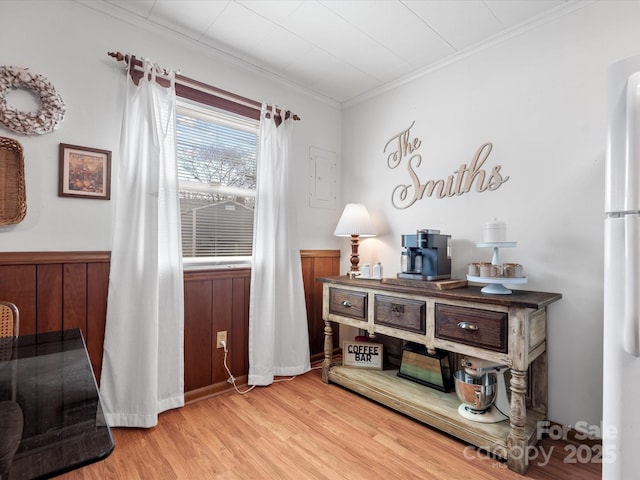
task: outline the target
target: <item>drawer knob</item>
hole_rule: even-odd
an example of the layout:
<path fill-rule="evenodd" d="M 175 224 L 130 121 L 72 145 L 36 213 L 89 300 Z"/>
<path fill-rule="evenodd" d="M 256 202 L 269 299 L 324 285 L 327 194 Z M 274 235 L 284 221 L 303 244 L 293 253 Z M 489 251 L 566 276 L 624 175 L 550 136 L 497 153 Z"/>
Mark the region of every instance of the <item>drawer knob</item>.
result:
<path fill-rule="evenodd" d="M 391 312 L 394 314 L 403 314 L 405 309 L 404 310 L 404 305 L 398 304 L 392 304 L 391 307 Z"/>
<path fill-rule="evenodd" d="M 347 308 L 351 308 L 352 306 L 352 305 L 348 300 L 344 300 L 342 303 L 343 306 Z"/>
<path fill-rule="evenodd" d="M 461 329 L 475 331 L 479 330 L 479 328 L 476 324 L 468 322 L 460 322 L 456 325 Z"/>

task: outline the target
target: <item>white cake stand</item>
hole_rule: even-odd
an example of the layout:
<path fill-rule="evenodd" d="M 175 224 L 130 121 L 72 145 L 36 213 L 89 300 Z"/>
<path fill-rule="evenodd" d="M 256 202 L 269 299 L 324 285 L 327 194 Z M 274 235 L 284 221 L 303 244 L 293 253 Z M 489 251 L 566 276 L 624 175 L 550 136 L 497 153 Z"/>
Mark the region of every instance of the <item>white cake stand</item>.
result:
<path fill-rule="evenodd" d="M 527 277 L 483 277 L 467 275 L 467 280 L 470 281 L 480 283 L 487 283 L 488 285 L 482 288 L 480 292 L 494 294 L 511 294 L 512 290 L 504 286 L 504 284 L 524 284 L 528 282 Z M 491 263 L 494 265 L 501 265 L 499 254 L 499 248 L 513 248 L 517 246 L 517 242 L 508 242 L 479 242 L 475 245 L 479 248 L 493 248 L 493 255 Z"/>
<path fill-rule="evenodd" d="M 492 265 L 500 265 L 501 263 L 499 259 L 499 248 L 514 248 L 517 246 L 517 242 L 479 242 L 475 245 L 479 248 L 493 248 L 493 252 Z"/>
<path fill-rule="evenodd" d="M 473 282 L 489 284 L 481 289 L 481 293 L 500 294 L 511 294 L 512 290 L 504 286 L 504 284 L 524 284 L 528 281 L 527 277 L 483 277 L 467 275 L 467 280 Z"/>

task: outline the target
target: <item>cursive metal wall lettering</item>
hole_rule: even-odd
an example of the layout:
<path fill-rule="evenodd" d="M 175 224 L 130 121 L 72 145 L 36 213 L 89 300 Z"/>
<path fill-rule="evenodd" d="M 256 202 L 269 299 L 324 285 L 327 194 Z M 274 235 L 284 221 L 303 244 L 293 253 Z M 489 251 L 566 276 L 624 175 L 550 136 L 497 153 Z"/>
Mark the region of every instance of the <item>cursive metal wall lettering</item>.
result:
<path fill-rule="evenodd" d="M 420 179 L 417 171 L 422 162 L 422 154 L 417 152 L 423 142 L 417 137 L 411 138 L 411 128 L 415 125 L 415 120 L 408 128 L 395 135 L 386 143 L 383 151 L 387 154 L 387 163 L 390 169 L 398 168 L 406 158 L 406 166 L 410 179 L 410 183 L 397 185 L 393 190 L 391 202 L 396 209 L 406 209 L 412 205 L 418 200 L 435 195 L 438 198 L 457 196 L 468 193 L 475 184 L 476 191 L 480 192 L 496 190 L 509 179 L 509 176 L 502 176 L 500 164 L 493 166 L 490 171 L 483 169 L 484 165 L 494 146 L 489 142 L 482 144 L 478 149 L 469 165 L 464 163 L 451 175 L 445 179 L 427 180 L 424 184 Z"/>

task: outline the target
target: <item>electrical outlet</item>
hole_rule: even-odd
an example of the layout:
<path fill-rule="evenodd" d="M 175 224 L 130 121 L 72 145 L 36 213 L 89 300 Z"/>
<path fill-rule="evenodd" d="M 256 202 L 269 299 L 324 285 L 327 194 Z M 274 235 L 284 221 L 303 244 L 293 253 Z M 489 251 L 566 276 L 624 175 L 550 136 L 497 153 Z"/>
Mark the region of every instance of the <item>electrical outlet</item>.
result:
<path fill-rule="evenodd" d="M 228 345 L 227 340 L 227 331 L 218 331 L 217 334 L 216 340 L 216 344 L 217 348 L 223 348 L 222 342 L 223 342 Z"/>

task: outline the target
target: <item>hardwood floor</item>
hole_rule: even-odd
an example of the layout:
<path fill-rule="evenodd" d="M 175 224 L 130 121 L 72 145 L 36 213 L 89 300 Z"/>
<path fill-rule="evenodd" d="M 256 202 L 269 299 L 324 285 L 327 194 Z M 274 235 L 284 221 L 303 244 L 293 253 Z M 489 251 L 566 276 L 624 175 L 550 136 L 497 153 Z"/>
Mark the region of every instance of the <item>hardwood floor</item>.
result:
<path fill-rule="evenodd" d="M 440 480 L 507 480 L 524 478 L 507 469 L 505 463 L 491 458 L 462 442 L 337 386 L 322 383 L 318 369 L 289 381 L 278 382 L 269 387 L 256 388 L 248 394 L 226 393 L 162 414 L 158 426 L 152 429 L 112 429 L 116 447 L 113 453 L 103 461 L 69 473 L 59 478 L 67 480 L 204 479 L 377 479 L 414 478 Z M 593 480 L 601 478 L 601 466 L 591 460 L 598 451 L 598 445 L 563 442 L 545 438 L 536 446 L 526 478 L 532 479 Z"/>

